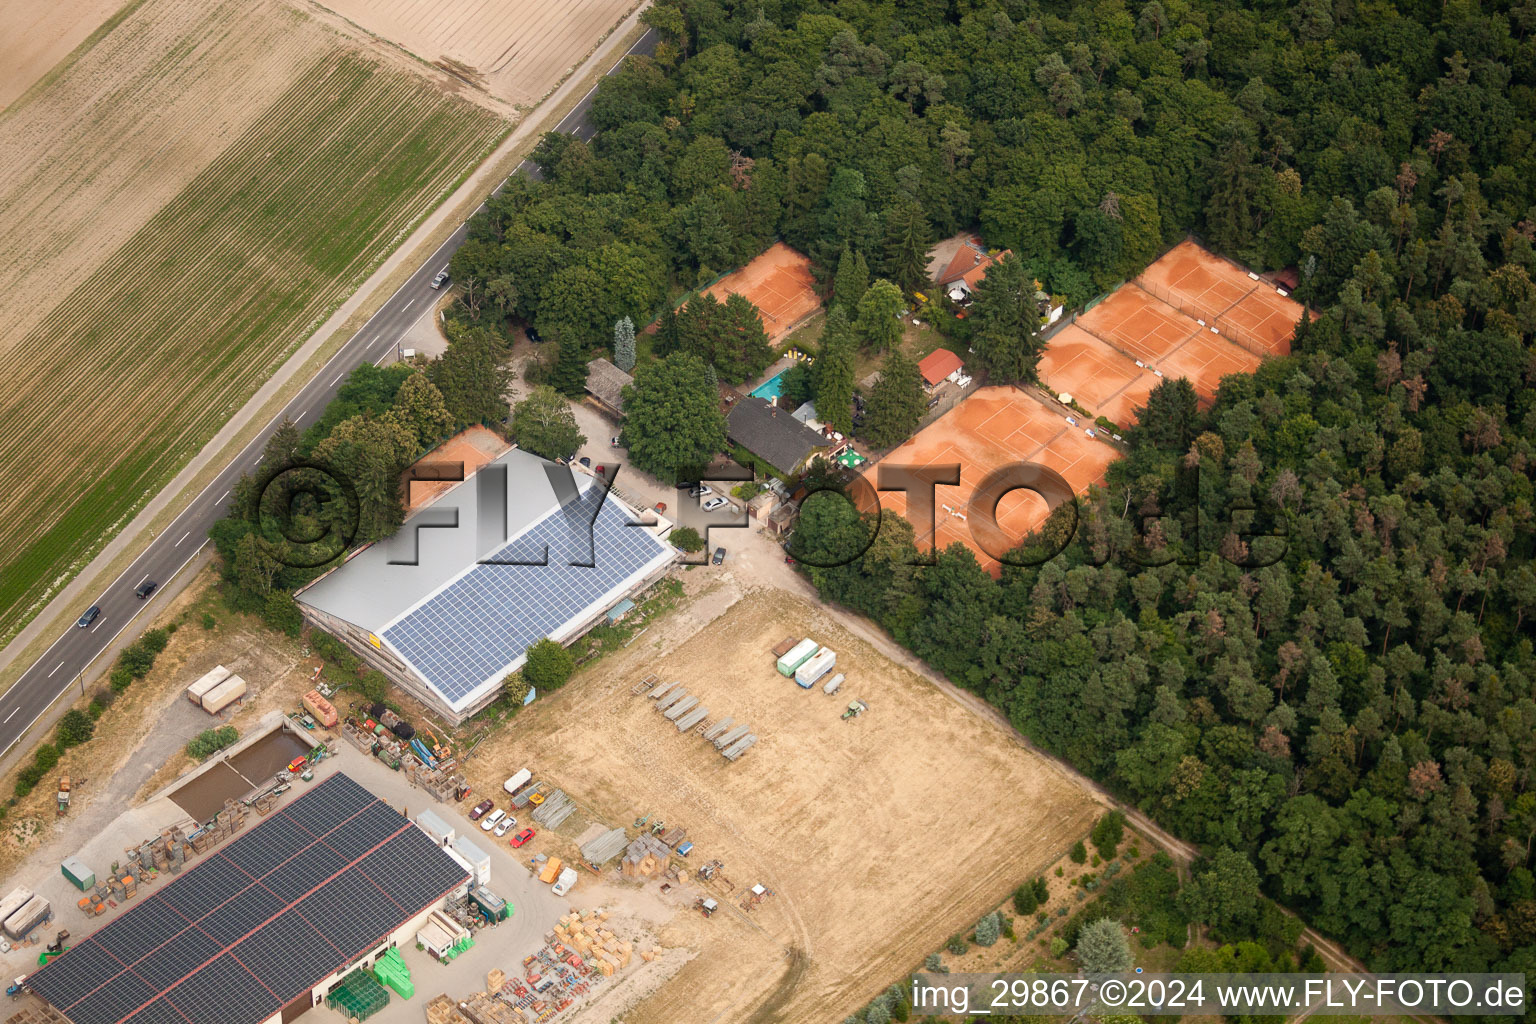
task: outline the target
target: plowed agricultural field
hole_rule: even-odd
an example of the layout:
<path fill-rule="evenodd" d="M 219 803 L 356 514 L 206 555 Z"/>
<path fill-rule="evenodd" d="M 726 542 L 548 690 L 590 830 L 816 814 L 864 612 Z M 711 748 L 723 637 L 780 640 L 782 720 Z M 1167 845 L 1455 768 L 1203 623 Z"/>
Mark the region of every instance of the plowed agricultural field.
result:
<path fill-rule="evenodd" d="M 538 101 L 586 55 L 638 0 L 364 0 L 323 0 L 324 6 L 419 57 L 481 86 L 491 94 L 516 105 Z"/>
<path fill-rule="evenodd" d="M 0 117 L 0 353 L 6 360 L 6 385 L 0 389 L 0 643 L 4 641 L 182 466 L 403 236 L 509 128 L 504 119 L 454 96 L 450 84 L 414 72 L 275 0 L 147 0 L 92 39 Z"/>

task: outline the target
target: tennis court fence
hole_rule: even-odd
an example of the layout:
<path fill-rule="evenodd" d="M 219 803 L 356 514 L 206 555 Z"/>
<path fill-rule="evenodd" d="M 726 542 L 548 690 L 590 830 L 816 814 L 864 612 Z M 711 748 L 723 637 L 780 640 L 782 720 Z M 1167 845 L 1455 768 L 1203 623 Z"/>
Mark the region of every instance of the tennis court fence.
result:
<path fill-rule="evenodd" d="M 1188 317 L 1217 328 L 1221 336 L 1235 343 L 1262 358 L 1272 355 L 1270 347 L 1249 331 L 1224 319 L 1223 313 L 1212 314 L 1207 310 L 1198 309 L 1191 304 L 1186 297 L 1153 282 L 1139 278 L 1133 284 Z"/>

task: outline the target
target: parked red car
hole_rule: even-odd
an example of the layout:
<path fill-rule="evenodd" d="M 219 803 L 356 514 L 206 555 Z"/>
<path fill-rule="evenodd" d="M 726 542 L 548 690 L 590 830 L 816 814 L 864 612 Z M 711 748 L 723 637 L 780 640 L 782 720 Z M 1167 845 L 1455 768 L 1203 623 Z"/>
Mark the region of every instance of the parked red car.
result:
<path fill-rule="evenodd" d="M 510 845 L 515 848 L 520 847 L 532 839 L 536 834 L 535 830 L 530 828 L 525 828 L 514 836 L 510 841 Z"/>
<path fill-rule="evenodd" d="M 475 806 L 470 812 L 468 816 L 471 821 L 477 821 L 494 808 L 494 801 L 490 799 L 486 799 Z"/>

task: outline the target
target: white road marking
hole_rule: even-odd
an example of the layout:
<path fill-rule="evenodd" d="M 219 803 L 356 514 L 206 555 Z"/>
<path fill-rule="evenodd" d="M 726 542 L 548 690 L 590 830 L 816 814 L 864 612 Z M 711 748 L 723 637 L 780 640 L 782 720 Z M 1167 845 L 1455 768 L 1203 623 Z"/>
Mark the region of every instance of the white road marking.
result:
<path fill-rule="evenodd" d="M 189 530 L 183 534 L 173 546 L 177 546 L 189 536 L 191 530 Z"/>
<path fill-rule="evenodd" d="M 414 298 L 409 300 L 403 308 L 404 310 L 408 310 L 414 303 Z"/>
<path fill-rule="evenodd" d="M 48 675 L 48 678 L 50 678 L 59 671 L 62 667 L 64 663 L 62 660 Z"/>
<path fill-rule="evenodd" d="M 334 386 L 346 375 L 344 374 L 338 374 L 336 378 L 331 382 L 330 386 Z"/>
<path fill-rule="evenodd" d="M 4 723 L 0 723 L 1 724 L 8 723 L 13 716 L 20 710 L 20 704 L 17 707 L 13 709 L 9 715 L 8 714 L 4 720 Z"/>
<path fill-rule="evenodd" d="M 216 504 L 222 503 L 225 497 L 227 497 L 230 492 L 231 491 L 227 490 L 216 500 Z"/>
<path fill-rule="evenodd" d="M 104 617 L 99 617 L 96 625 L 91 628 L 88 632 L 94 633 L 100 626 L 104 620 Z"/>
<path fill-rule="evenodd" d="M 147 572 L 146 574 L 139 582 L 136 587 L 143 584 L 148 578 Z"/>
<path fill-rule="evenodd" d="M 304 410 L 306 411 L 301 412 L 294 418 L 292 422 L 296 424 L 301 421 L 307 414 L 308 410 Z"/>

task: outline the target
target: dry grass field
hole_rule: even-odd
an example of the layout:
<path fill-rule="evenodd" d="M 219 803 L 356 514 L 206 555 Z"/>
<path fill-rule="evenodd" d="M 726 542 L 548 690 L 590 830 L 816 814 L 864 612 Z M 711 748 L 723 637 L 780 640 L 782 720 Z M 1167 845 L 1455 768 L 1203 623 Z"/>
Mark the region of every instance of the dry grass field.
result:
<path fill-rule="evenodd" d="M 0 113 L 12 103 L 77 46 L 84 42 L 126 4 L 131 7 L 136 0 L 74 0 L 66 4 L 29 3 L 14 0 L 0 5 L 0 45 L 5 59 L 0 62 Z"/>
<path fill-rule="evenodd" d="M 0 117 L 0 352 L 8 361 L 8 384 L 0 393 L 0 638 L 3 643 L 202 446 L 275 368 L 508 130 L 507 121 L 455 95 L 457 84 L 275 0 L 146 0 L 119 12 Z M 9 62 L 14 41 L 0 33 L 0 67 Z"/>
<path fill-rule="evenodd" d="M 537 102 L 594 48 L 604 35 L 636 4 L 634 0 L 433 0 L 315 0 L 319 4 L 368 31 L 516 106 Z"/>
<path fill-rule="evenodd" d="M 524 764 L 573 795 L 589 814 L 625 827 L 644 814 L 686 827 L 695 846 L 687 866 L 718 858 L 739 890 L 761 882 L 776 894 L 748 913 L 732 900 L 708 922 L 682 904 L 660 934 L 664 944 L 699 950 L 674 978 L 622 1017 L 633 1024 L 683 1021 L 830 1021 L 844 1018 L 1056 858 L 1086 831 L 1100 809 L 1061 771 L 849 632 L 823 610 L 782 592 L 760 589 L 739 597 L 726 585 L 652 625 L 642 642 L 604 659 L 549 698 L 540 700 L 479 749 L 469 766 L 476 791 L 499 797 L 501 779 Z M 761 738 L 737 763 L 728 763 L 695 733 L 681 734 L 630 687 L 650 671 L 665 681 L 678 679 L 719 717 L 749 722 Z M 835 650 L 847 681 L 835 697 L 777 675 L 769 649 L 786 635 L 810 635 Z M 847 723 L 839 715 L 853 697 L 867 698 L 872 710 Z M 588 821 L 581 816 L 560 830 L 578 834 Z"/>

